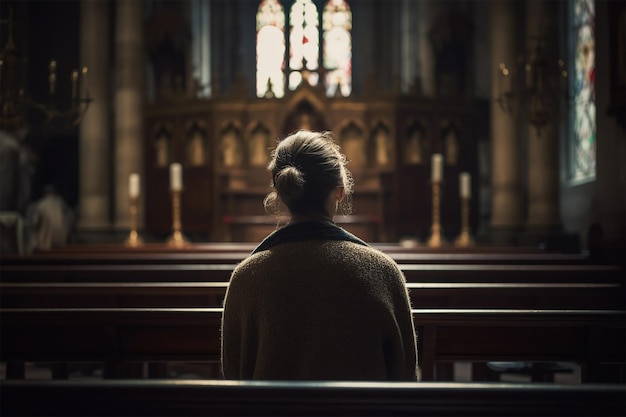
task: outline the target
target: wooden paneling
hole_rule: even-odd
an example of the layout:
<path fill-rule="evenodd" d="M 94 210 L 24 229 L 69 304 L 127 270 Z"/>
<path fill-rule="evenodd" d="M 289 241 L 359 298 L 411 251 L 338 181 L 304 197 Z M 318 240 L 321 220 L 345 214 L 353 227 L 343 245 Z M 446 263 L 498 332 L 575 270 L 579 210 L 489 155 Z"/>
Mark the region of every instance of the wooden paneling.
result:
<path fill-rule="evenodd" d="M 453 126 L 456 137 L 458 161 L 453 165 L 445 164 L 441 216 L 444 235 L 451 240 L 458 234 L 460 226 L 458 176 L 461 171 L 473 172 L 473 196 L 470 214 L 474 231 L 479 198 L 477 182 L 477 143 L 487 115 L 483 103 L 467 100 L 433 99 L 416 96 L 375 96 L 363 98 L 326 98 L 323 91 L 304 85 L 295 91 L 287 93 L 283 99 L 236 98 L 224 96 L 186 102 L 159 102 L 150 106 L 146 113 L 146 171 L 147 181 L 146 228 L 148 233 L 164 234 L 171 232 L 171 211 L 168 192 L 169 184 L 167 167 L 155 167 L 155 135 L 163 125 L 171 129 L 171 162 L 183 162 L 185 190 L 182 197 L 182 223 L 185 234 L 215 241 L 258 241 L 268 229 L 241 221 L 223 223 L 225 217 L 266 216 L 261 202 L 269 190 L 270 178 L 251 144 L 260 132 L 267 135 L 267 161 L 274 141 L 292 132 L 304 120 L 315 120 L 315 129 L 333 131 L 346 152 L 361 156 L 348 165 L 355 175 L 354 215 L 380 218 L 377 225 L 353 228 L 355 233 L 366 240 L 391 243 L 408 234 L 425 240 L 430 230 L 432 211 L 432 197 L 430 183 L 430 156 L 434 152 L 448 153 L 445 137 Z M 188 167 L 184 160 L 189 126 L 195 122 L 207 130 L 207 163 L 199 167 Z M 231 125 L 238 134 L 241 162 L 231 166 L 224 165 L 222 134 Z M 412 127 L 417 121 L 422 125 L 423 154 L 418 165 L 407 163 L 407 143 Z M 386 136 L 388 158 L 381 156 L 385 153 L 380 140 L 380 131 Z"/>

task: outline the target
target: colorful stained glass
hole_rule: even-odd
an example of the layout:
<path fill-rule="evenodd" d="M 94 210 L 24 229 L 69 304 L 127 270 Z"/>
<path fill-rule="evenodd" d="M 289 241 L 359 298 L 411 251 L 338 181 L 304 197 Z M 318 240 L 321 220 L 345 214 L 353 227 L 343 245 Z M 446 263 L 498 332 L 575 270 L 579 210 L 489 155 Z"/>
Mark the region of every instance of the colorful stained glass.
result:
<path fill-rule="evenodd" d="M 304 72 L 314 71 L 318 69 L 319 53 L 319 16 L 317 8 L 310 0 L 297 0 L 292 6 L 290 12 L 290 49 L 289 66 L 290 70 L 289 83 L 289 89 L 294 90 L 302 81 Z M 315 86 L 317 78 L 308 77 L 308 82 Z"/>
<path fill-rule="evenodd" d="M 575 0 L 573 4 L 572 16 L 573 42 L 573 96 L 571 120 L 572 139 L 571 156 L 572 177 L 575 181 L 595 178 L 596 168 L 596 120 L 595 87 L 595 7 L 594 0 Z"/>
<path fill-rule="evenodd" d="M 324 52 L 323 59 L 323 64 L 326 71 L 326 92 L 327 96 L 335 96 L 338 89 L 342 96 L 349 96 L 351 92 L 352 48 L 351 34 L 352 24 L 352 13 L 346 1 L 342 0 L 329 0 L 326 4 L 323 11 Z"/>
<path fill-rule="evenodd" d="M 275 97 L 280 98 L 284 96 L 284 91 L 285 79 L 283 70 L 285 62 L 285 16 L 283 7 L 278 0 L 264 0 L 259 5 L 256 18 L 257 40 L 256 51 L 257 65 L 256 92 L 258 97 Z"/>

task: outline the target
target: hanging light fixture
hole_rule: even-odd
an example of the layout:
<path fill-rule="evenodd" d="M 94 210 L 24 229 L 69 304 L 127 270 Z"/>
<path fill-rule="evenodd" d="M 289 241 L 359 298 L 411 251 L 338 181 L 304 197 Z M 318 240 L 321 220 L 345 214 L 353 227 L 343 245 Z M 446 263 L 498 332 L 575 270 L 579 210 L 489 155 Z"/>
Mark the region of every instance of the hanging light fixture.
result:
<path fill-rule="evenodd" d="M 499 63 L 498 74 L 500 86 L 500 91 L 496 100 L 502 110 L 516 117 L 524 116 L 526 120 L 536 131 L 539 137 L 542 130 L 558 116 L 559 102 L 563 85 L 567 85 L 561 81 L 568 76 L 563 60 L 559 60 L 557 65 L 551 65 L 546 53 L 546 38 L 537 38 L 535 41 L 536 45 L 526 57 L 520 60 L 514 69 L 510 69 L 503 63 Z M 523 78 L 518 77 L 522 74 Z"/>
<path fill-rule="evenodd" d="M 57 67 L 57 62 L 54 58 L 49 62 L 48 69 L 49 101 L 43 102 L 34 100 L 25 90 L 23 77 L 25 60 L 20 55 L 15 45 L 14 38 L 14 28 L 13 11 L 10 7 L 8 19 L 1 21 L 7 25 L 7 41 L 0 54 L 0 76 L 1 82 L 0 97 L 1 108 L 0 117 L 0 127 L 11 130 L 20 128 L 29 124 L 26 117 L 26 110 L 30 108 L 40 112 L 43 116 L 43 124 L 36 126 L 28 126 L 31 130 L 40 131 L 64 130 L 80 124 L 92 100 L 89 96 L 87 79 L 88 68 L 84 66 L 81 70 L 75 69 L 69 75 L 71 82 L 71 98 L 69 104 L 60 102 L 57 87 L 58 80 Z"/>

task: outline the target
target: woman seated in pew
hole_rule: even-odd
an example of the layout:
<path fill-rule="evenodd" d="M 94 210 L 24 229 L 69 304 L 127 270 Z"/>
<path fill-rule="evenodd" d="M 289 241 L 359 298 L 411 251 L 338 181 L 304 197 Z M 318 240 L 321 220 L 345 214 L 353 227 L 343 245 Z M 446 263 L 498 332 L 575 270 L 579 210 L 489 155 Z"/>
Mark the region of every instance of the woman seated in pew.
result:
<path fill-rule="evenodd" d="M 345 166 L 347 162 L 331 132 L 316 132 L 300 130 L 282 140 L 273 152 L 268 168 L 271 172 L 273 190 L 264 200 L 266 211 L 276 214 L 281 203 L 288 207 L 289 223 L 266 237 L 252 253 L 233 271 L 224 303 L 222 323 L 222 372 L 226 379 L 296 380 L 395 380 L 412 381 L 418 379 L 416 337 L 404 275 L 392 259 L 335 224 L 333 219 L 338 207 L 349 212 L 354 180 Z"/>

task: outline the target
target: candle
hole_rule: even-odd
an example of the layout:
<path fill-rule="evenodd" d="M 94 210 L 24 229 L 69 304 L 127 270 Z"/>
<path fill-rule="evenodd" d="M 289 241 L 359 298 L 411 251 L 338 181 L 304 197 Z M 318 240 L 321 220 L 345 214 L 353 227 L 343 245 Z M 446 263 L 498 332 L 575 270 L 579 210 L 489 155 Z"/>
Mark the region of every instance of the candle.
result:
<path fill-rule="evenodd" d="M 173 191 L 182 191 L 182 167 L 180 163 L 172 163 L 170 166 L 170 189 Z"/>
<path fill-rule="evenodd" d="M 461 198 L 468 198 L 468 200 L 471 196 L 471 177 L 470 173 L 466 172 L 462 172 L 459 176 L 460 186 L 460 194 Z"/>
<path fill-rule="evenodd" d="M 89 71 L 87 66 L 83 66 L 81 70 L 81 77 L 82 81 L 81 88 L 81 95 L 86 98 L 88 95 L 88 83 L 87 79 L 88 71 Z"/>
<path fill-rule="evenodd" d="M 433 154 L 432 157 L 432 169 L 431 178 L 432 182 L 441 182 L 443 174 L 443 156 L 440 154 Z"/>
<path fill-rule="evenodd" d="M 77 90 L 78 86 L 77 86 L 79 75 L 78 71 L 77 70 L 73 70 L 71 74 L 72 90 L 72 99 L 76 100 L 77 98 Z"/>
<path fill-rule="evenodd" d="M 139 174 L 134 173 L 129 176 L 129 195 L 131 199 L 135 199 L 139 197 L 140 191 L 140 181 Z"/>
<path fill-rule="evenodd" d="M 57 64 L 55 60 L 54 59 L 50 61 L 49 66 L 49 82 L 50 94 L 54 96 L 56 84 L 56 70 Z"/>

